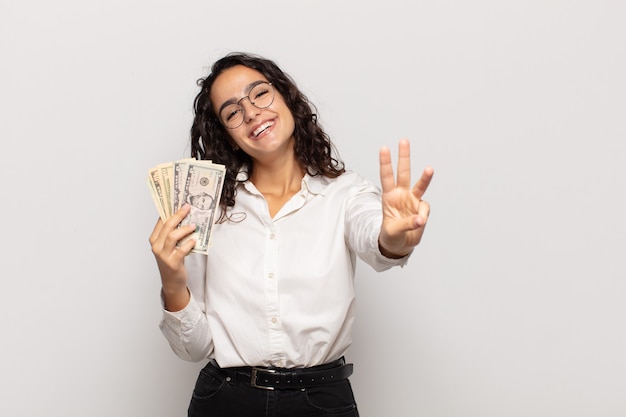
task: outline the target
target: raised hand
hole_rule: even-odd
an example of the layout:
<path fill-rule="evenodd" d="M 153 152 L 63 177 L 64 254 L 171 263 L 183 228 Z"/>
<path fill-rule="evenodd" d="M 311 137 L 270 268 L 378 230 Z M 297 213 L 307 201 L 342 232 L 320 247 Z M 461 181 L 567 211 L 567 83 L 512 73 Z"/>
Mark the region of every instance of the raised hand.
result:
<path fill-rule="evenodd" d="M 389 148 L 383 147 L 380 151 L 380 172 L 382 192 L 383 221 L 379 237 L 379 246 L 382 254 L 391 258 L 399 258 L 407 255 L 420 242 L 429 216 L 430 206 L 422 197 L 427 189 L 434 173 L 433 167 L 426 167 L 417 183 L 411 189 L 410 150 L 409 140 L 404 139 L 399 142 L 399 149 L 397 173 L 397 181 L 394 176 Z"/>
<path fill-rule="evenodd" d="M 166 309 L 173 311 L 178 311 L 185 307 L 189 300 L 189 294 L 187 288 L 187 274 L 184 265 L 184 259 L 191 251 L 195 244 L 195 239 L 190 239 L 177 247 L 179 241 L 193 232 L 196 226 L 192 224 L 176 228 L 190 211 L 189 205 L 185 205 L 169 219 L 165 223 L 159 218 L 149 239 L 161 276 L 163 293 Z"/>

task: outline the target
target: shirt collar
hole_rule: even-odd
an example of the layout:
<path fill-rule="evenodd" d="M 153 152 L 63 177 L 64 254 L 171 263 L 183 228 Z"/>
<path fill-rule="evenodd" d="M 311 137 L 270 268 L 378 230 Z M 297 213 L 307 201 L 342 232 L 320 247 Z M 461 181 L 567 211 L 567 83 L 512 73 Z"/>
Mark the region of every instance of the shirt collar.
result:
<path fill-rule="evenodd" d="M 301 184 L 302 189 L 314 194 L 324 195 L 324 189 L 328 186 L 329 182 L 328 178 L 322 175 L 312 176 L 307 173 L 306 172 L 303 178 Z M 247 171 L 245 167 L 238 172 L 236 179 L 238 183 L 242 183 L 248 189 L 248 184 L 250 184 Z"/>
<path fill-rule="evenodd" d="M 312 176 L 307 173 L 306 172 L 302 180 L 302 189 L 307 189 L 310 193 L 315 194 L 324 195 L 324 189 L 328 186 L 329 182 L 327 177 L 320 175 Z"/>

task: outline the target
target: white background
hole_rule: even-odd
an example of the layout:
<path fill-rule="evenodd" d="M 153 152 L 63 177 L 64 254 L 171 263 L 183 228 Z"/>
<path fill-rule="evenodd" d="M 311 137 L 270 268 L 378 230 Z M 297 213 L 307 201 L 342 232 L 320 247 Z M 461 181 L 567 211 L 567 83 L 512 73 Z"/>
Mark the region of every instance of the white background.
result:
<path fill-rule="evenodd" d="M 359 316 L 349 360 L 357 365 L 352 379 L 362 416 L 489 417 L 626 416 L 626 268 L 623 258 L 626 247 L 625 194 L 626 164 L 626 4 L 621 0 L 431 1 L 156 1 L 0 0 L 0 142 L 2 193 L 0 415 L 15 417 L 183 416 L 201 363 L 186 363 L 174 356 L 160 332 L 159 278 L 147 240 L 157 216 L 144 181 L 149 167 L 186 156 L 196 83 L 214 60 L 233 50 L 256 52 L 276 61 L 317 105 L 321 119 L 349 167 L 378 182 L 378 148 L 410 138 L 415 180 L 427 163 L 437 170 L 427 196 L 433 211 L 424 240 L 407 267 L 378 275 L 360 263 L 357 283 Z"/>

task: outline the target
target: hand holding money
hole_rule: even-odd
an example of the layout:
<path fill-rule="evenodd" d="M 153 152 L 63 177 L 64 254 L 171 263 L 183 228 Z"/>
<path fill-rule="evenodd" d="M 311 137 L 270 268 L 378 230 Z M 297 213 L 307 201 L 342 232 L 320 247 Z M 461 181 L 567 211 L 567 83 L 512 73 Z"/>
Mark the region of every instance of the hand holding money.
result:
<path fill-rule="evenodd" d="M 184 236 L 178 245 L 183 245 L 190 239 L 197 241 L 191 252 L 207 254 L 210 244 L 211 233 L 219 203 L 225 174 L 225 166 L 208 161 L 191 159 L 184 159 L 178 161 L 160 164 L 148 171 L 147 183 L 158 212 L 164 223 L 186 204 L 190 206 L 189 213 L 177 224 L 178 228 L 194 224 L 196 229 L 189 235 Z"/>
<path fill-rule="evenodd" d="M 166 310 L 171 311 L 180 311 L 188 304 L 190 296 L 187 287 L 187 274 L 184 264 L 184 259 L 192 250 L 195 244 L 194 239 L 187 239 L 185 243 L 179 244 L 182 239 L 194 232 L 195 225 L 179 226 L 184 217 L 189 214 L 190 206 L 186 204 L 165 222 L 159 219 L 149 239 L 159 270 L 162 282 L 162 293 Z"/>

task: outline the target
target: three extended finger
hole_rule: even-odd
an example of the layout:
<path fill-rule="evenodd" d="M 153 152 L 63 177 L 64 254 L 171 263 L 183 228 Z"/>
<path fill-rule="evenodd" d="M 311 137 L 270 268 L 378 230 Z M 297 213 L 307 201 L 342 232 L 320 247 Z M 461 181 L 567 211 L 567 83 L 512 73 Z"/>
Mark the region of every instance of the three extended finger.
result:
<path fill-rule="evenodd" d="M 380 179 L 383 193 L 388 192 L 394 189 L 395 185 L 393 170 L 391 159 L 390 150 L 386 147 L 382 147 L 379 152 L 380 174 Z"/>
<path fill-rule="evenodd" d="M 410 155 L 410 144 L 407 139 L 403 139 L 399 142 L 398 149 L 398 157 L 397 180 L 397 186 L 408 189 L 411 183 Z"/>
<path fill-rule="evenodd" d="M 431 181 L 434 174 L 434 171 L 432 167 L 428 166 L 423 171 L 422 175 L 413 188 L 413 194 L 419 199 L 421 199 L 428 187 Z"/>

